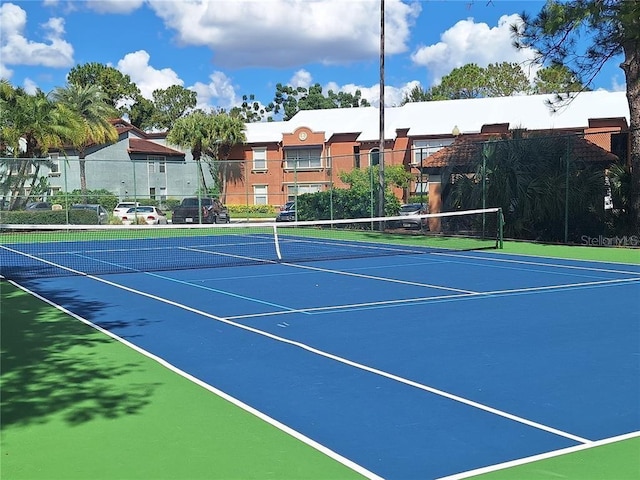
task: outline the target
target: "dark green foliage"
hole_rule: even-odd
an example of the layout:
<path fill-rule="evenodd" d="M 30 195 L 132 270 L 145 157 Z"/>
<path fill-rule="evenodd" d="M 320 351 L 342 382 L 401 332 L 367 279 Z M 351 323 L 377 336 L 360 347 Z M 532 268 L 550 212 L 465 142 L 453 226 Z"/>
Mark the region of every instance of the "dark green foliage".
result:
<path fill-rule="evenodd" d="M 227 205 L 228 210 L 232 217 L 237 216 L 254 216 L 258 217 L 263 216 L 275 216 L 277 212 L 275 207 L 271 205 L 249 205 L 241 204 L 239 205 Z"/>
<path fill-rule="evenodd" d="M 0 223 L 11 224 L 46 225 L 62 225 L 67 224 L 90 225 L 94 225 L 98 224 L 98 218 L 95 212 L 87 210 L 77 210 L 71 209 L 68 213 L 64 210 L 26 211 L 27 210 L 17 211 L 6 211 L 0 212 Z"/>
<path fill-rule="evenodd" d="M 60 204 L 64 207 L 79 203 L 96 204 L 101 204 L 109 213 L 113 210 L 119 201 L 117 196 L 111 192 L 105 189 L 93 190 L 88 190 L 86 193 L 86 202 L 83 198 L 82 192 L 79 188 L 69 193 L 59 192 L 48 200 L 53 204 Z M 141 202 L 138 198 L 136 201 Z M 133 199 L 128 201 L 134 201 Z"/>
<path fill-rule="evenodd" d="M 339 189 L 335 188 L 327 191 L 300 195 L 297 201 L 297 208 L 298 220 L 324 220 L 335 219 L 368 218 L 376 215 L 377 209 L 377 196 L 374 191 L 373 199 L 369 192 L 363 195 L 358 189 Z M 400 207 L 400 202 L 389 189 L 385 194 L 385 215 L 396 215 Z"/>
<path fill-rule="evenodd" d="M 272 112 L 277 115 L 282 110 L 284 115 L 283 120 L 290 120 L 299 110 L 313 110 L 337 108 L 347 108 L 366 107 L 371 105 L 367 100 L 362 98 L 362 93 L 359 89 L 353 93 L 328 91 L 326 97 L 320 84 L 314 84 L 308 88 L 283 85 L 279 83 L 276 86 L 276 91 L 273 102 L 266 107 L 266 112 Z"/>
<path fill-rule="evenodd" d="M 574 142 L 580 139 L 571 136 L 535 137 L 524 138 L 517 135 L 514 139 L 488 142 L 480 149 L 471 170 L 471 176 L 449 170 L 453 182 L 445 187 L 444 195 L 447 208 L 452 210 L 488 207 L 501 207 L 505 216 L 505 236 L 513 238 L 552 241 L 565 241 L 565 221 L 568 227 L 568 241 L 579 242 L 581 235 L 595 235 L 603 233 L 604 199 L 604 167 L 579 158 L 573 150 Z M 483 167 L 486 175 L 483 183 Z"/>

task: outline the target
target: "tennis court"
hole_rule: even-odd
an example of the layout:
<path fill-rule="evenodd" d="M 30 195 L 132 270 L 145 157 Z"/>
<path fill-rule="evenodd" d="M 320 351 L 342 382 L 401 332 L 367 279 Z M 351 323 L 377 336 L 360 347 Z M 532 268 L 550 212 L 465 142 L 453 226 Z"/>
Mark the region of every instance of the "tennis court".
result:
<path fill-rule="evenodd" d="M 640 415 L 638 295 L 640 291 L 640 265 L 514 255 L 497 250 L 458 250 L 425 244 L 418 236 L 382 244 L 368 232 L 366 240 L 278 234 L 276 246 L 264 230 L 231 238 L 231 227 L 217 226 L 177 243 L 171 234 L 149 242 L 149 238 L 105 239 L 101 229 L 96 239 L 41 242 L 5 239 L 1 249 L 2 275 L 123 341 L 214 393 L 218 393 L 359 474 L 372 478 L 462 478 L 479 469 L 638 435 Z"/>

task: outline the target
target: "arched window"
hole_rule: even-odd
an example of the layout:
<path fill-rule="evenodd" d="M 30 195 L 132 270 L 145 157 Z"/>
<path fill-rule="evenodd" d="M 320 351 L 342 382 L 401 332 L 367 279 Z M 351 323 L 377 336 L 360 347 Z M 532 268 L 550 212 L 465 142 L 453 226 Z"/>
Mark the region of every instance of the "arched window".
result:
<path fill-rule="evenodd" d="M 370 166 L 374 166 L 379 164 L 379 156 L 380 158 L 379 150 L 378 148 L 374 148 L 369 151 L 369 164 Z"/>

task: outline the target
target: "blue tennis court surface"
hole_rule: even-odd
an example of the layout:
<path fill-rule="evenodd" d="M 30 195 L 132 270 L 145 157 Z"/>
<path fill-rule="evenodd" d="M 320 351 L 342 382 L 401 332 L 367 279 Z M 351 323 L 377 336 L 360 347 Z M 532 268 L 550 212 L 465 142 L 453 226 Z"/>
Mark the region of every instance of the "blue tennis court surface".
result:
<path fill-rule="evenodd" d="M 226 393 L 358 465 L 369 475 L 392 479 L 440 478 L 492 465 L 640 431 L 640 332 L 639 323 L 640 265 L 585 262 L 510 255 L 485 251 L 380 256 L 295 264 L 285 262 L 259 265 L 82 276 L 78 275 L 22 280 L 27 288 L 173 365 L 178 369 Z"/>

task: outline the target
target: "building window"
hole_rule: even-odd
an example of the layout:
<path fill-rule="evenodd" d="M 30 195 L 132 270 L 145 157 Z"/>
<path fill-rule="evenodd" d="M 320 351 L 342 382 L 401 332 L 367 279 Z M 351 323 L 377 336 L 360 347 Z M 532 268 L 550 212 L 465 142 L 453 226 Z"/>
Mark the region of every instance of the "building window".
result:
<path fill-rule="evenodd" d="M 149 190 L 149 195 L 151 199 L 155 200 L 156 196 L 156 188 L 154 187 L 150 187 Z"/>
<path fill-rule="evenodd" d="M 371 166 L 379 165 L 380 153 L 378 148 L 374 148 L 370 150 L 369 155 L 369 165 Z"/>
<path fill-rule="evenodd" d="M 432 155 L 441 149 L 452 144 L 454 139 L 447 139 L 418 140 L 413 141 L 412 164 L 415 165 L 420 165 L 423 160 Z"/>
<path fill-rule="evenodd" d="M 165 173 L 166 171 L 166 162 L 162 161 L 159 164 L 159 173 Z"/>
<path fill-rule="evenodd" d="M 50 152 L 49 157 L 51 160 L 50 172 L 51 176 L 58 176 L 60 173 L 59 157 L 59 153 L 51 153 Z"/>
<path fill-rule="evenodd" d="M 322 184 L 298 184 L 294 185 L 287 185 L 287 201 L 295 201 L 296 195 L 301 195 L 307 193 L 316 193 L 322 191 Z"/>
<path fill-rule="evenodd" d="M 267 152 L 266 148 L 255 148 L 252 150 L 253 154 L 253 170 L 260 171 L 267 171 Z"/>
<path fill-rule="evenodd" d="M 354 164 L 354 168 L 356 169 L 360 169 L 360 147 L 358 146 L 353 146 Z"/>
<path fill-rule="evenodd" d="M 254 199 L 254 205 L 266 205 L 268 202 L 267 185 L 254 185 L 253 189 Z"/>
<path fill-rule="evenodd" d="M 151 174 L 155 173 L 155 163 L 153 162 L 149 162 L 148 165 L 148 172 Z"/>
<path fill-rule="evenodd" d="M 289 149 L 285 150 L 285 169 L 290 170 L 318 169 L 322 167 L 322 162 L 321 160 L 322 148 L 307 148 L 305 149 Z"/>

